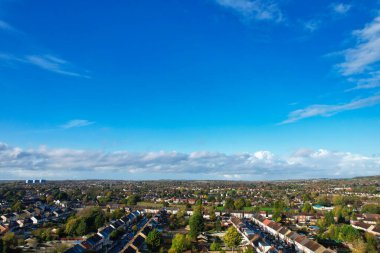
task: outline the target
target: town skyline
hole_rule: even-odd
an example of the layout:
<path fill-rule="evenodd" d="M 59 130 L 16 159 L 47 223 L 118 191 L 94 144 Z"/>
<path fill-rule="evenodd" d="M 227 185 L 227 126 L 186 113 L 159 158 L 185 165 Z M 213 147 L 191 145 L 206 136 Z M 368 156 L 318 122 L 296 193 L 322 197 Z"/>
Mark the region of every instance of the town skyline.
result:
<path fill-rule="evenodd" d="M 84 1 L 67 1 L 60 3 L 49 1 L 0 1 L 0 180 L 33 178 L 60 179 L 123 179 L 127 180 L 170 179 L 262 180 L 358 177 L 380 175 L 379 129 L 380 125 L 380 3 L 376 1 L 343 0 L 339 1 L 247 0 L 197 0 L 189 2 L 171 0 L 152 3 L 146 1 L 115 3 L 88 3 Z"/>

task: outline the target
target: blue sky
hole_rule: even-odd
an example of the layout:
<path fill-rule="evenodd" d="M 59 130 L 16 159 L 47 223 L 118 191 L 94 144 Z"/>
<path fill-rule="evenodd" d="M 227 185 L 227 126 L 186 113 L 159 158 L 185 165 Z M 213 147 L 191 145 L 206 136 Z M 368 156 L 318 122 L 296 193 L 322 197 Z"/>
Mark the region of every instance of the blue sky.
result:
<path fill-rule="evenodd" d="M 0 0 L 0 143 L 0 169 L 5 179 L 35 176 L 50 178 L 104 178 L 147 179 L 170 178 L 260 179 L 334 177 L 380 174 L 379 142 L 380 114 L 380 4 L 376 1 L 217 0 L 115 1 L 111 2 Z"/>

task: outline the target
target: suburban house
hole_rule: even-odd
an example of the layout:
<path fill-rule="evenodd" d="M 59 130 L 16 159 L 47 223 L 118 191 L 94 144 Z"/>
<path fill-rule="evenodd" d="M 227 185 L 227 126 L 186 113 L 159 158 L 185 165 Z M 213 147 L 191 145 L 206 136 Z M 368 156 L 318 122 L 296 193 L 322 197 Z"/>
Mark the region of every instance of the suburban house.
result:
<path fill-rule="evenodd" d="M 379 236 L 380 236 L 380 226 L 374 225 L 375 224 L 370 224 L 360 221 L 351 221 L 351 226 L 355 228 L 360 230 L 365 231 L 374 235 Z"/>
<path fill-rule="evenodd" d="M 260 215 L 255 215 L 252 217 L 252 221 L 259 226 L 265 231 L 269 233 L 275 237 L 279 237 L 286 242 L 294 245 L 297 252 L 314 253 L 328 253 L 334 251 L 327 249 L 320 244 L 314 241 L 309 239 L 305 236 L 301 235 L 286 228 L 281 226 L 280 224 L 267 219 Z"/>

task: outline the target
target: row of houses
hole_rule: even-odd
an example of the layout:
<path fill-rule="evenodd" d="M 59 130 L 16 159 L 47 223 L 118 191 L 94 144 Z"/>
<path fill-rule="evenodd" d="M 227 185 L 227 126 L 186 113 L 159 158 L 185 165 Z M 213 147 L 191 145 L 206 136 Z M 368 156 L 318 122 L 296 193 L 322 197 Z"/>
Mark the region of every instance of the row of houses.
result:
<path fill-rule="evenodd" d="M 372 234 L 376 236 L 380 236 L 380 226 L 376 225 L 377 224 L 372 224 L 366 223 L 362 221 L 351 221 L 351 226 L 355 228 Z"/>
<path fill-rule="evenodd" d="M 139 253 L 144 251 L 145 247 L 145 241 L 149 233 L 158 226 L 158 221 L 157 216 L 155 216 L 147 222 L 144 225 L 136 235 L 120 252 L 121 253 Z"/>
<path fill-rule="evenodd" d="M 233 216 L 228 220 L 226 221 L 223 216 L 223 220 L 222 222 L 224 226 L 228 226 L 231 222 L 235 228 L 239 231 L 243 238 L 242 240 L 241 247 L 246 249 L 250 248 L 255 250 L 255 252 L 262 253 L 275 253 L 277 252 L 275 246 L 269 241 L 265 237 L 261 231 L 256 230 L 256 231 L 246 223 L 245 224 L 238 218 L 234 216 Z"/>
<path fill-rule="evenodd" d="M 98 230 L 98 232 L 71 248 L 65 251 L 65 253 L 83 253 L 89 251 L 100 251 L 102 248 L 110 246 L 113 243 L 110 239 L 111 233 L 117 229 L 121 228 L 125 229 L 130 226 L 136 223 L 138 219 L 142 213 L 139 211 L 134 211 L 123 217 L 117 220 L 113 221 L 107 226 Z"/>
<path fill-rule="evenodd" d="M 53 221 L 58 222 L 66 219 L 70 215 L 72 214 L 72 210 L 68 208 L 63 209 L 52 206 L 43 205 L 33 208 L 26 209 L 19 212 L 7 213 L 0 215 L 0 234 L 10 231 L 14 232 L 16 231 L 22 233 L 26 229 L 33 226 L 38 226 L 46 222 L 51 222 Z"/>
<path fill-rule="evenodd" d="M 292 231 L 287 228 L 282 226 L 278 223 L 272 221 L 260 215 L 255 215 L 250 219 L 264 231 L 270 234 L 276 238 L 278 238 L 287 243 L 294 245 L 296 252 L 313 253 L 328 253 L 333 252 L 315 241 L 310 239 L 305 236 Z"/>

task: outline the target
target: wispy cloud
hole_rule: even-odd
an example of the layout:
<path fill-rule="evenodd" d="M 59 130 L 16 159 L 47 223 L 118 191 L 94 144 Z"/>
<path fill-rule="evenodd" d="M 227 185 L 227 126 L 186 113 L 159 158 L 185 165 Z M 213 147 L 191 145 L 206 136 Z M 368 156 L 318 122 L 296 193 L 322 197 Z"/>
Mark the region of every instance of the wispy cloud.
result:
<path fill-rule="evenodd" d="M 357 85 L 352 88 L 346 90 L 346 91 L 350 91 L 366 89 L 372 89 L 380 87 L 380 70 L 375 70 L 377 71 L 371 71 L 367 73 L 364 77 L 352 77 L 348 78 L 348 81 L 352 83 L 356 83 L 354 84 Z"/>
<path fill-rule="evenodd" d="M 30 55 L 25 58 L 27 62 L 31 64 L 46 70 L 56 73 L 69 76 L 80 77 L 89 78 L 89 76 L 68 70 L 69 66 L 68 62 L 59 58 L 49 55 Z"/>
<path fill-rule="evenodd" d="M 343 56 L 344 61 L 337 65 L 339 72 L 342 76 L 346 77 L 348 82 L 355 83 L 355 87 L 348 89 L 347 91 L 366 89 L 371 89 L 380 87 L 380 11 L 377 17 L 372 21 L 367 24 L 361 29 L 353 31 L 355 43 L 353 47 L 346 49 L 335 54 L 339 56 Z"/>
<path fill-rule="evenodd" d="M 340 14 L 345 14 L 351 9 L 351 5 L 342 3 L 334 3 L 330 5 L 332 6 L 331 7 L 334 12 Z"/>
<path fill-rule="evenodd" d="M 120 151 L 108 153 L 99 151 L 64 149 L 51 149 L 44 147 L 26 150 L 0 143 L 0 172 L 4 179 L 11 179 L 32 177 L 37 177 L 57 179 L 78 178 L 101 178 L 103 174 L 108 178 L 129 179 L 133 176 L 138 179 L 143 177 L 158 178 L 169 178 L 174 176 L 193 175 L 198 178 L 232 179 L 247 180 L 304 178 L 362 176 L 369 175 L 375 175 L 380 173 L 380 157 L 372 157 L 345 152 L 335 152 L 323 149 L 317 150 L 302 149 L 298 150 L 289 156 L 281 158 L 268 151 L 259 151 L 252 153 L 233 154 L 229 155 L 223 153 L 203 152 L 196 152 L 188 153 L 159 151 L 161 152 L 133 153 L 126 151 Z"/>
<path fill-rule="evenodd" d="M 215 0 L 216 3 L 221 6 L 229 9 L 233 11 L 240 16 L 245 20 L 268 20 L 276 22 L 280 22 L 283 21 L 283 14 L 278 4 L 272 1 L 268 0 Z"/>
<path fill-rule="evenodd" d="M 356 83 L 356 87 L 346 90 L 347 91 L 380 87 L 380 11 L 379 15 L 372 21 L 364 26 L 364 28 L 353 32 L 356 42 L 354 46 L 343 51 L 342 52 L 334 53 L 334 55 L 343 56 L 344 61 L 337 65 L 340 75 L 344 77 L 347 81 Z M 279 124 L 286 124 L 295 122 L 307 118 L 319 116 L 328 117 L 341 112 L 353 110 L 376 105 L 380 103 L 380 95 L 377 94 L 372 96 L 350 102 L 345 104 L 331 105 L 321 105 L 319 104 L 311 105 L 303 109 L 300 109 L 290 112 L 287 119 Z M 340 6 L 338 9 L 344 8 Z"/>
<path fill-rule="evenodd" d="M 316 19 L 312 19 L 312 20 L 307 21 L 303 23 L 304 29 L 310 32 L 313 32 L 317 30 L 321 25 L 321 20 Z"/>
<path fill-rule="evenodd" d="M 87 78 L 91 78 L 86 74 L 85 74 L 71 70 L 74 67 L 70 63 L 62 59 L 52 55 L 28 55 L 20 57 L 15 56 L 10 54 L 0 54 L 0 60 L 6 61 L 12 63 L 20 63 L 25 64 L 32 65 L 45 70 L 58 74 L 69 76 Z"/>
<path fill-rule="evenodd" d="M 347 76 L 357 74 L 361 74 L 369 70 L 373 71 L 373 68 L 379 67 L 374 65 L 380 62 L 380 14 L 373 21 L 366 25 L 363 29 L 354 31 L 353 33 L 356 39 L 356 45 L 343 51 L 344 61 L 340 64 L 338 66 L 342 75 Z"/>
<path fill-rule="evenodd" d="M 331 15 L 331 13 L 327 13 L 326 11 L 322 13 L 317 14 L 315 17 L 308 20 L 302 20 L 300 21 L 301 27 L 305 30 L 309 32 L 313 32 L 321 28 L 323 24 L 327 21 L 332 19 L 332 16 L 334 16 L 338 15 L 343 16 L 343 14 L 345 14 L 351 9 L 351 5 L 340 3 L 333 3 L 327 8 L 329 8 L 337 15 Z"/>
<path fill-rule="evenodd" d="M 50 54 L 33 54 L 21 55 L 6 53 L 0 53 L 0 60 L 5 61 L 11 65 L 20 64 L 25 64 L 32 65 L 37 67 L 57 74 L 75 77 L 89 78 L 89 75 L 83 71 L 79 71 L 74 65 L 69 62 L 58 57 Z M 27 34 L 21 32 L 8 23 L 0 19 L 0 30 L 10 31 L 18 35 L 18 39 L 21 41 L 30 41 Z M 27 42 L 23 42 L 25 43 L 25 48 L 29 46 Z"/>
<path fill-rule="evenodd" d="M 2 30 L 10 32 L 16 32 L 17 30 L 12 26 L 8 23 L 2 20 L 0 20 L 0 30 Z"/>
<path fill-rule="evenodd" d="M 66 129 L 82 127 L 91 125 L 95 123 L 95 122 L 90 121 L 81 119 L 74 119 L 76 120 L 71 120 L 62 125 L 61 126 L 61 127 Z"/>
<path fill-rule="evenodd" d="M 353 101 L 345 104 L 333 105 L 320 105 L 318 104 L 309 106 L 303 109 L 299 109 L 291 112 L 286 120 L 279 124 L 285 124 L 292 123 L 298 121 L 302 119 L 314 117 L 319 116 L 328 117 L 341 112 L 353 110 L 376 105 L 380 103 L 380 95 L 375 95 L 373 96 Z"/>

